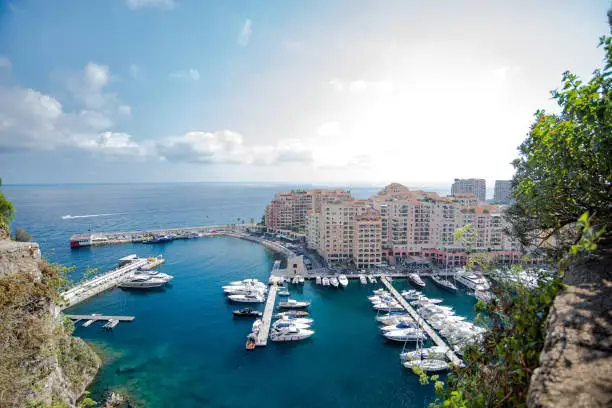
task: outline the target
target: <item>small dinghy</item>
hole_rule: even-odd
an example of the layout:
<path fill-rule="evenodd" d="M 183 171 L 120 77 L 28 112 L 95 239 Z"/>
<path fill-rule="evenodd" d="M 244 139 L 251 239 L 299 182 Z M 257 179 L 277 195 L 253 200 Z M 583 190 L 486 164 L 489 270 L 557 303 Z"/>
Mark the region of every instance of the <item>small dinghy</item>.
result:
<path fill-rule="evenodd" d="M 279 297 L 280 296 L 290 296 L 290 292 L 287 290 L 285 289 L 278 292 Z"/>

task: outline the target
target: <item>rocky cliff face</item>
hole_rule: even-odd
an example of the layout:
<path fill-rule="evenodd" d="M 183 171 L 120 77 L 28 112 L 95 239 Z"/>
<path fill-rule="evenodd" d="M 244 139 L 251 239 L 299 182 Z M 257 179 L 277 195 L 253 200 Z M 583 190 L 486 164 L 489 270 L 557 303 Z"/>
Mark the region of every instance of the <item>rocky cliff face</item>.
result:
<path fill-rule="evenodd" d="M 557 295 L 549 317 L 546 342 L 540 358 L 540 367 L 536 369 L 532 377 L 528 397 L 529 407 L 570 407 L 575 408 L 612 407 L 612 250 L 608 244 L 601 252 L 599 258 L 578 262 L 569 268 L 564 280 L 570 286 Z"/>
<path fill-rule="evenodd" d="M 20 407 L 32 403 L 42 407 L 56 403 L 63 403 L 70 407 L 74 406 L 96 374 L 100 364 L 100 360 L 87 344 L 80 339 L 71 336 L 72 326 L 59 313 L 59 309 L 54 305 L 55 294 L 54 283 L 58 276 L 56 270 L 41 259 L 39 247 L 34 243 L 21 243 L 4 240 L 0 242 L 0 407 Z"/>

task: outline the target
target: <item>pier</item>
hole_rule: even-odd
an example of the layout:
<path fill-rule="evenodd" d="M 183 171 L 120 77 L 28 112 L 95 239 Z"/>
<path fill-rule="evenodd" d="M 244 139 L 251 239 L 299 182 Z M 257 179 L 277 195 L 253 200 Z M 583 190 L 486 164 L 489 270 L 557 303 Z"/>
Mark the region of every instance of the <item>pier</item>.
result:
<path fill-rule="evenodd" d="M 61 307 L 61 311 L 82 302 L 87 299 L 106 290 L 113 288 L 121 282 L 125 277 L 139 268 L 149 264 L 148 259 L 135 258 L 135 259 L 118 268 L 95 277 L 72 288 L 61 293 L 61 297 L 66 301 Z"/>
<path fill-rule="evenodd" d="M 425 322 L 423 318 L 419 316 L 415 309 L 405 300 L 384 276 L 380 276 L 380 280 L 383 284 L 404 308 L 419 324 L 423 330 L 437 346 L 443 346 L 448 348 L 446 355 L 450 362 L 458 366 L 462 366 L 463 362 L 445 342 L 442 338 L 438 336 L 436 332 Z"/>
<path fill-rule="evenodd" d="M 101 321 L 105 321 L 116 320 L 122 322 L 130 322 L 134 320 L 136 316 L 122 316 L 100 315 L 95 314 L 89 315 L 74 315 L 70 314 L 68 315 L 64 315 L 74 321 L 85 320 Z"/>
<path fill-rule="evenodd" d="M 274 306 L 278 287 L 276 284 L 272 284 L 269 289 L 265 308 L 264 313 L 262 319 L 262 323 L 260 327 L 258 334 L 257 332 L 256 346 L 262 347 L 267 345 L 268 336 L 270 328 L 273 312 L 274 314 Z"/>

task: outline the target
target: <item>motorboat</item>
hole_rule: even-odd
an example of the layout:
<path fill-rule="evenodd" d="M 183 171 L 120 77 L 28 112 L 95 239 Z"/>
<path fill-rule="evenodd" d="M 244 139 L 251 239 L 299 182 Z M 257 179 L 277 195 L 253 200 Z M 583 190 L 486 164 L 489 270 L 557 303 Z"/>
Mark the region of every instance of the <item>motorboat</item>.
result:
<path fill-rule="evenodd" d="M 311 305 L 309 301 L 299 301 L 292 299 L 287 299 L 289 300 L 283 302 L 279 302 L 277 309 L 302 309 L 306 308 Z"/>
<path fill-rule="evenodd" d="M 457 291 L 457 287 L 451 282 L 450 281 L 445 279 L 438 275 L 431 275 L 430 277 L 435 284 L 443 289 L 447 290 L 448 291 L 455 292 Z"/>
<path fill-rule="evenodd" d="M 262 312 L 254 310 L 251 308 L 243 308 L 245 309 L 235 310 L 232 312 L 234 317 L 260 317 L 262 316 Z"/>
<path fill-rule="evenodd" d="M 265 296 L 264 296 L 260 294 L 233 294 L 235 295 L 230 295 L 229 294 L 228 299 L 234 302 L 245 303 L 263 303 L 265 300 Z"/>
<path fill-rule="evenodd" d="M 431 359 L 446 360 L 446 354 L 449 350 L 448 347 L 442 346 L 434 346 L 427 348 L 423 348 L 412 351 L 400 353 L 400 357 L 401 361 L 417 360 L 424 359 Z"/>
<path fill-rule="evenodd" d="M 305 280 L 306 279 L 302 276 L 299 276 L 298 279 L 298 283 L 300 284 L 304 284 Z"/>
<path fill-rule="evenodd" d="M 409 328 L 407 329 L 403 329 L 390 331 L 383 333 L 383 336 L 388 339 L 394 341 L 399 341 L 403 342 L 410 341 L 421 341 L 426 339 L 427 335 L 421 330 L 414 328 Z"/>
<path fill-rule="evenodd" d="M 344 275 L 339 275 L 338 277 L 338 281 L 341 286 L 342 284 L 342 287 L 346 287 L 348 284 L 348 280 L 346 276 Z"/>
<path fill-rule="evenodd" d="M 415 367 L 419 367 L 425 372 L 438 372 L 443 371 L 449 369 L 449 365 L 446 361 L 442 360 L 432 359 L 421 359 L 417 360 L 412 360 L 403 362 L 404 367 L 411 369 Z"/>
<path fill-rule="evenodd" d="M 403 312 L 391 312 L 389 313 L 376 316 L 376 320 L 379 322 L 384 322 L 388 320 L 393 319 L 407 317 L 411 317 L 409 313 Z"/>
<path fill-rule="evenodd" d="M 405 290 L 401 292 L 401 296 L 409 300 L 414 299 L 418 299 L 423 296 L 424 296 L 420 291 L 412 289 L 411 289 L 407 291 Z"/>
<path fill-rule="evenodd" d="M 235 286 L 228 288 L 224 289 L 224 294 L 228 295 L 243 294 L 250 294 L 252 293 L 264 295 L 266 292 L 266 290 L 258 288 L 250 287 Z"/>
<path fill-rule="evenodd" d="M 368 282 L 365 276 L 366 275 L 361 275 L 359 276 L 360 282 L 362 285 L 366 285 Z"/>
<path fill-rule="evenodd" d="M 139 289 L 158 288 L 164 286 L 168 283 L 168 280 L 164 278 L 156 277 L 146 274 L 138 274 L 132 276 L 125 280 L 119 283 L 119 288 L 134 289 Z"/>
<path fill-rule="evenodd" d="M 175 239 L 176 238 L 170 235 L 154 235 L 154 236 L 147 239 L 142 240 L 141 243 L 146 244 L 152 244 L 169 242 Z"/>
<path fill-rule="evenodd" d="M 258 333 L 262 324 L 262 320 L 260 319 L 256 319 L 258 320 L 255 320 L 252 326 L 252 333 Z"/>
<path fill-rule="evenodd" d="M 279 329 L 291 327 L 295 327 L 299 329 L 308 329 L 310 328 L 310 324 L 308 324 L 293 322 L 283 320 L 279 320 L 279 321 L 274 322 L 271 327 L 274 329 L 274 328 Z"/>
<path fill-rule="evenodd" d="M 382 288 L 379 288 L 373 291 L 373 293 L 377 295 L 384 293 L 389 293 L 389 292 Z"/>
<path fill-rule="evenodd" d="M 403 311 L 404 309 L 402 306 L 397 303 L 378 303 L 373 306 L 374 310 L 381 311 L 390 311 L 388 312 L 397 311 Z"/>
<path fill-rule="evenodd" d="M 374 283 L 373 284 L 377 283 L 376 277 L 372 275 L 369 275 L 368 278 L 370 283 Z"/>
<path fill-rule="evenodd" d="M 409 280 L 416 285 L 421 287 L 425 287 L 426 285 L 425 283 L 417 273 L 409 273 L 408 276 Z"/>
<path fill-rule="evenodd" d="M 288 310 L 290 311 L 280 312 L 275 314 L 274 317 L 278 319 L 280 318 L 287 317 L 306 317 L 310 315 L 307 311 L 295 310 Z"/>
<path fill-rule="evenodd" d="M 401 323 L 409 323 L 413 324 L 415 320 L 410 317 L 399 317 L 397 318 L 393 318 L 380 322 L 383 326 L 392 326 L 397 325 Z"/>
<path fill-rule="evenodd" d="M 389 331 L 404 329 L 415 328 L 415 325 L 411 322 L 400 322 L 394 325 L 385 325 L 379 329 L 383 332 L 391 332 Z"/>
<path fill-rule="evenodd" d="M 236 286 L 240 286 L 248 284 L 266 286 L 264 283 L 256 279 L 245 279 L 241 281 L 234 281 L 229 283 L 229 285 Z"/>
<path fill-rule="evenodd" d="M 474 295 L 478 301 L 488 302 L 493 299 L 493 294 L 487 290 L 480 290 L 480 289 L 474 291 Z"/>
<path fill-rule="evenodd" d="M 292 280 L 291 283 L 296 285 L 299 284 L 299 279 L 297 276 L 295 278 L 294 276 Z"/>
<path fill-rule="evenodd" d="M 280 296 L 290 296 L 290 292 L 288 290 L 284 289 L 278 292 L 279 297 Z"/>
<path fill-rule="evenodd" d="M 322 280 L 322 285 L 324 286 L 328 286 L 330 285 L 330 281 L 328 277 L 323 277 Z"/>
<path fill-rule="evenodd" d="M 304 317 L 287 316 L 283 316 L 277 320 L 277 322 L 298 323 L 302 324 L 311 325 L 314 321 L 312 318 Z"/>
<path fill-rule="evenodd" d="M 255 349 L 256 345 L 256 334 L 252 333 L 250 333 L 247 337 L 247 341 L 245 346 L 247 350 L 251 350 Z"/>
<path fill-rule="evenodd" d="M 305 339 L 311 337 L 314 333 L 314 331 L 310 329 L 301 329 L 297 327 L 293 326 L 277 328 L 272 328 L 270 332 L 270 338 L 272 341 L 279 342 L 297 341 Z"/>
<path fill-rule="evenodd" d="M 482 290 L 486 290 L 490 289 L 490 284 L 488 280 L 484 276 L 471 272 L 463 270 L 459 270 L 455 275 L 455 280 L 464 286 L 472 290 L 475 290 L 481 288 Z"/>
<path fill-rule="evenodd" d="M 322 278 L 320 276 L 316 276 L 315 281 L 317 285 L 321 285 L 322 283 Z"/>
<path fill-rule="evenodd" d="M 339 282 L 337 278 L 335 277 L 331 277 L 330 280 L 331 285 L 337 288 L 339 286 Z"/>

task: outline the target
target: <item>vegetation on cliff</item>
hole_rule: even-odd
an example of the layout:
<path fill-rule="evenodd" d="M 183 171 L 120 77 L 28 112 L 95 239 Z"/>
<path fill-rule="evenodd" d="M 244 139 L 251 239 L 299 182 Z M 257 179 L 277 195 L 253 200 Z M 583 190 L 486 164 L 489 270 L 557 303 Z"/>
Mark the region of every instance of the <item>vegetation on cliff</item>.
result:
<path fill-rule="evenodd" d="M 477 320 L 489 325 L 482 347 L 472 347 L 464 353 L 466 368 L 454 368 L 444 384 L 437 376 L 429 377 L 420 372 L 422 383 L 434 381 L 439 400 L 433 405 L 443 407 L 519 407 L 527 405 L 527 394 L 532 374 L 539 364 L 540 356 L 546 337 L 546 325 L 551 306 L 557 293 L 563 288 L 562 275 L 567 269 L 571 258 L 596 256 L 601 246 L 609 246 L 611 215 L 610 199 L 612 192 L 612 37 L 603 37 L 599 44 L 606 52 L 605 67 L 595 71 L 592 79 L 586 83 L 570 72 L 563 73 L 563 87 L 551 93 L 561 107 L 559 115 L 538 111 L 527 138 L 519 148 L 520 156 L 514 162 L 516 173 L 512 183 L 515 201 L 506 215 L 513 234 L 526 246 L 538 244 L 556 267 L 559 273 L 551 279 L 540 279 L 536 288 L 528 287 L 520 283 L 500 285 L 495 288 L 496 299 L 488 303 L 479 302 L 476 306 Z M 480 259 L 474 262 L 486 270 L 489 266 Z"/>

